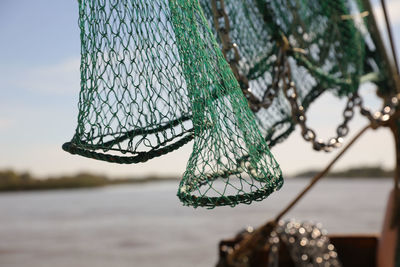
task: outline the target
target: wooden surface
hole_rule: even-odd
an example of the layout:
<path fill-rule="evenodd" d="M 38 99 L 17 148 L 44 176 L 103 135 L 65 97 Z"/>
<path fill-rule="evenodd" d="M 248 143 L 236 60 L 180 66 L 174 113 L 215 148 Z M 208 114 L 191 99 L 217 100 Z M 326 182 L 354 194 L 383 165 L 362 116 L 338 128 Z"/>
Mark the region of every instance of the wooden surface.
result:
<path fill-rule="evenodd" d="M 376 250 L 378 242 L 378 235 L 329 235 L 331 242 L 335 247 L 341 262 L 342 262 L 344 267 L 376 267 Z M 268 267 L 268 258 L 269 250 L 266 249 L 256 252 L 251 267 Z M 279 267 L 295 267 L 285 246 L 281 242 L 281 248 L 279 252 Z M 223 257 L 227 254 L 225 252 L 228 247 L 233 248 L 238 240 L 225 240 L 220 242 L 220 257 Z"/>
<path fill-rule="evenodd" d="M 335 247 L 339 257 L 344 267 L 351 266 L 376 267 L 376 252 L 378 241 L 377 236 L 369 235 L 356 235 L 352 236 L 344 235 L 338 235 L 334 236 L 330 236 L 331 242 Z"/>

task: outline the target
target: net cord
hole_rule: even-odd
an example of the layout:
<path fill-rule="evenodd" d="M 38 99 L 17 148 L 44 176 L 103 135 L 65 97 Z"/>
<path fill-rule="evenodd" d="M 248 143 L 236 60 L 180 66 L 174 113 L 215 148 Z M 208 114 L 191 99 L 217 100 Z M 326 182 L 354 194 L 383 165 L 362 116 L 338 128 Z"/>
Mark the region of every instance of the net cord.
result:
<path fill-rule="evenodd" d="M 364 133 L 368 130 L 372 128 L 371 123 L 360 130 L 340 152 L 336 155 L 334 159 L 330 161 L 328 165 L 320 172 L 316 175 L 313 178 L 310 182 L 272 221 L 269 221 L 264 225 L 256 229 L 254 233 L 241 241 L 238 247 L 238 249 L 233 251 L 229 257 L 230 261 L 234 262 L 242 259 L 257 248 L 257 245 L 260 244 L 260 240 L 264 240 L 268 236 L 270 232 L 282 217 L 294 207 L 305 195 L 309 190 L 329 172 L 332 167 L 354 144 Z"/>

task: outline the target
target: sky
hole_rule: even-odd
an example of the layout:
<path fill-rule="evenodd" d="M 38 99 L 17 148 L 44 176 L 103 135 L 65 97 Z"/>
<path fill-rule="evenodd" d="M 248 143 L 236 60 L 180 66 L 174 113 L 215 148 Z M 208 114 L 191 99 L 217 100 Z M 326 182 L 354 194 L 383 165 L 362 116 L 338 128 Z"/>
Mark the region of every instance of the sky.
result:
<path fill-rule="evenodd" d="M 39 176 L 45 176 L 91 172 L 116 177 L 131 177 L 147 175 L 173 175 L 179 177 L 184 171 L 191 152 L 192 142 L 179 150 L 144 163 L 128 165 L 112 164 L 65 153 L 61 148 L 62 144 L 71 139 L 76 127 L 78 109 L 80 44 L 78 22 L 78 2 L 69 0 L 58 1 L 50 0 L 0 0 L 0 169 L 12 169 L 19 172 L 29 172 Z M 363 165 L 381 165 L 388 169 L 394 167 L 394 143 L 390 132 L 386 128 L 366 133 L 334 168 L 339 169 Z M 321 169 L 338 153 L 313 152 L 310 144 L 302 140 L 298 127 L 295 132 L 284 142 L 273 148 L 272 152 L 286 175 L 291 175 L 307 169 Z M 345 102 L 327 94 L 319 98 L 311 107 L 307 114 L 309 125 L 316 130 L 319 137 L 327 139 L 333 136 L 340 119 Z M 398 50 L 400 50 L 400 0 L 388 0 L 387 3 Z M 366 104 L 378 109 L 379 103 L 374 96 L 374 89 L 367 88 L 360 93 L 366 96 Z M 355 134 L 357 130 L 368 123 L 364 118 L 357 116 L 350 124 L 350 136 Z M 379 23 L 383 22 L 382 11 L 375 2 L 375 12 Z"/>

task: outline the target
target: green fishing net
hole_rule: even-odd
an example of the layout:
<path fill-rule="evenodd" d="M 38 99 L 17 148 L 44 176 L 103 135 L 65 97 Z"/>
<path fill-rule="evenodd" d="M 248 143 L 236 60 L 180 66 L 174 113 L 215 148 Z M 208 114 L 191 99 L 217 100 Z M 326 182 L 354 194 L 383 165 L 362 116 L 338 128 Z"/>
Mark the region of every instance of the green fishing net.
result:
<path fill-rule="evenodd" d="M 64 144 L 63 148 L 70 152 L 105 161 L 121 163 L 131 163 L 142 162 L 169 152 L 185 144 L 193 138 L 190 105 L 182 67 L 168 16 L 168 4 L 162 1 L 157 1 L 153 4 L 139 3 L 135 1 L 79 1 L 79 22 L 81 33 L 81 88 L 79 100 L 79 109 L 78 126 L 71 142 Z"/>
<path fill-rule="evenodd" d="M 251 113 L 234 77 L 216 44 L 208 27 L 201 10 L 196 2 L 191 3 L 185 0 L 178 1 L 187 12 L 173 14 L 173 19 L 180 52 L 187 67 L 185 73 L 188 84 L 192 107 L 195 136 L 193 151 L 179 189 L 178 195 L 183 202 L 195 206 L 210 206 L 229 205 L 234 206 L 237 202 L 249 203 L 253 200 L 260 200 L 281 186 L 281 174 L 278 166 L 270 153 L 266 144 L 259 132 L 252 113 Z M 198 75 L 203 72 L 208 75 Z M 179 9 L 174 6 L 173 11 Z"/>
<path fill-rule="evenodd" d="M 242 91 L 247 98 L 265 138 L 270 146 L 285 139 L 293 130 L 297 120 L 301 120 L 301 114 L 294 114 L 288 96 L 295 96 L 298 105 L 305 111 L 314 100 L 323 93 L 329 91 L 339 96 L 349 96 L 357 91 L 361 81 L 376 80 L 377 75 L 370 75 L 371 71 L 380 74 L 371 46 L 366 46 L 367 41 L 371 44 L 366 21 L 368 14 L 360 1 L 354 0 L 247 0 L 200 0 L 208 21 L 224 54 L 241 86 Z"/>
<path fill-rule="evenodd" d="M 79 100 L 78 126 L 71 141 L 63 145 L 63 149 L 71 153 L 115 163 L 133 163 L 142 162 L 167 153 L 194 139 L 193 151 L 178 190 L 178 196 L 185 205 L 213 207 L 224 205 L 234 205 L 263 199 L 282 185 L 281 172 L 257 126 L 255 119 L 228 64 L 221 53 L 197 0 L 165 0 L 145 1 L 99 0 L 95 1 L 81 0 L 79 4 L 79 21 L 81 32 L 81 88 Z"/>

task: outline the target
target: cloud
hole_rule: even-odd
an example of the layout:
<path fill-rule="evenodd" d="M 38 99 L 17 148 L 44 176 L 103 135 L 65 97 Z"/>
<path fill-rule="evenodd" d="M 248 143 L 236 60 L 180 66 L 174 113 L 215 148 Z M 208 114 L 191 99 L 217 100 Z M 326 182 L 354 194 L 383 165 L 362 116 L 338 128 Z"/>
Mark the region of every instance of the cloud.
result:
<path fill-rule="evenodd" d="M 7 118 L 4 118 L 0 117 L 0 130 L 6 130 L 11 128 L 15 125 L 15 121 L 11 119 Z"/>
<path fill-rule="evenodd" d="M 37 92 L 61 94 L 79 91 L 80 78 L 79 69 L 80 60 L 78 56 L 77 58 L 70 58 L 59 63 L 51 65 L 32 67 L 23 71 L 20 81 L 19 79 L 14 81 L 18 87 Z"/>

